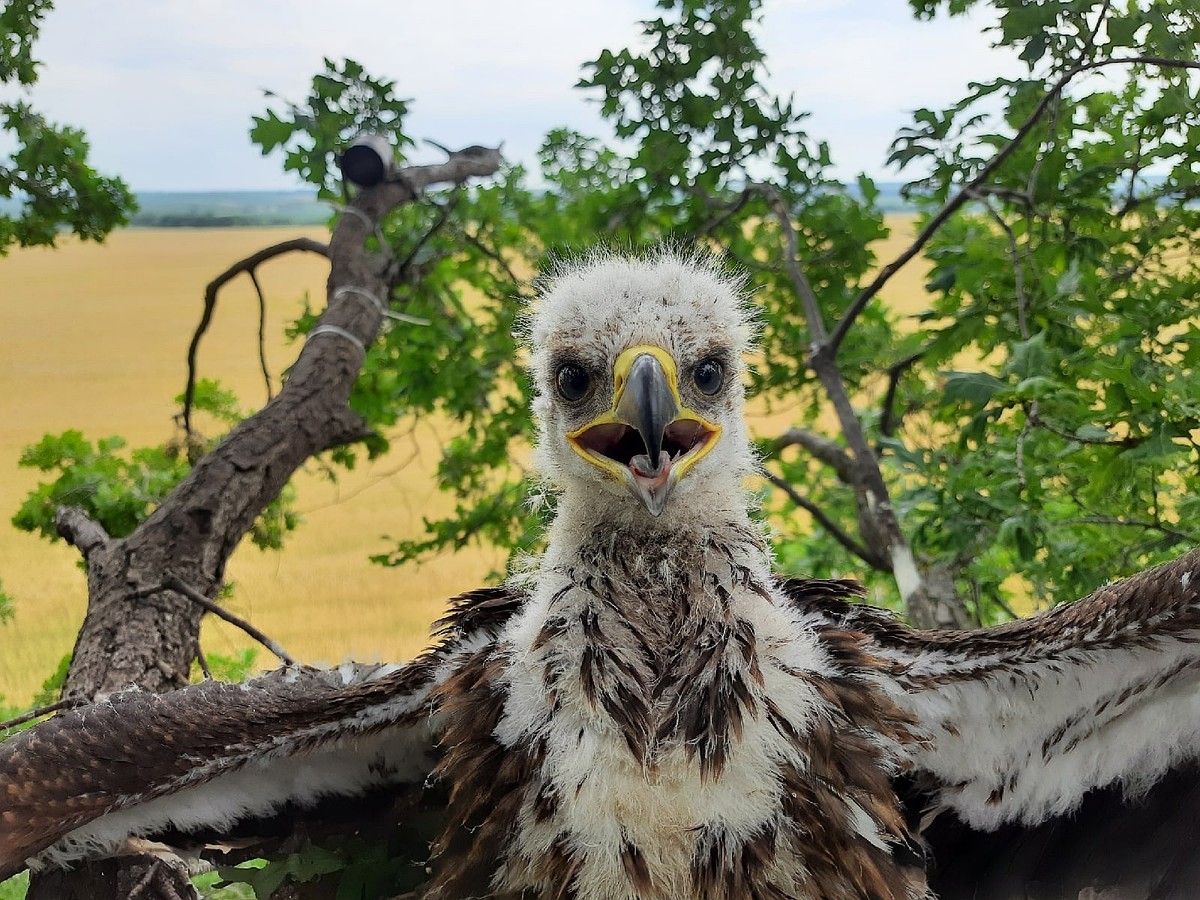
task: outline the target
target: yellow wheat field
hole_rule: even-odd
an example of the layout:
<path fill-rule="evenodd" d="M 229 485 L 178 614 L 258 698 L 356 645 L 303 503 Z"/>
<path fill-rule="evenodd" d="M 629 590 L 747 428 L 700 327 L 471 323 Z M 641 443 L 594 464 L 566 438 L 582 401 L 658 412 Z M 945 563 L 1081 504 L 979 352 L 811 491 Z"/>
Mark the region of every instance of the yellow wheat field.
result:
<path fill-rule="evenodd" d="M 16 619 L 0 627 L 0 695 L 11 704 L 25 702 L 71 646 L 86 605 L 85 581 L 76 550 L 16 531 L 7 522 L 40 473 L 16 468 L 21 449 L 46 434 L 77 427 L 90 439 L 121 433 L 135 446 L 161 443 L 173 436 L 173 398 L 183 390 L 186 346 L 200 314 L 203 285 L 230 263 L 263 246 L 305 232 L 297 229 L 175 229 L 119 231 L 104 246 L 65 240 L 58 250 L 19 250 L 0 260 L 0 581 L 16 602 Z M 432 474 L 449 424 L 429 421 L 395 442 L 392 454 L 331 484 L 312 471 L 301 474 L 298 484 L 299 505 L 306 522 L 280 553 L 264 553 L 246 545 L 233 556 L 227 574 L 238 587 L 230 608 L 253 621 L 304 662 L 405 658 L 420 648 L 446 597 L 475 585 L 503 564 L 499 553 L 473 550 L 435 560 L 417 568 L 387 569 L 367 563 L 368 554 L 385 550 L 392 538 L 418 535 L 423 516 L 448 513 L 451 502 L 437 491 Z M 246 407 L 258 406 L 265 397 L 256 355 L 257 304 L 248 281 L 240 280 L 224 293 L 212 328 L 201 349 L 201 372 L 234 388 Z M 322 303 L 326 262 L 316 257 L 291 256 L 266 264 L 260 276 L 269 299 L 268 354 L 272 372 L 279 373 L 297 352 L 281 338 L 282 327 L 298 310 L 306 294 Z M 241 632 L 208 617 L 203 642 L 209 652 L 229 654 L 252 644 Z M 888 294 L 891 302 L 913 309 L 921 302 L 923 273 L 915 267 L 901 272 Z M 895 256 L 912 234 L 909 217 L 892 217 L 893 236 L 877 249 L 883 261 Z M 273 662 L 263 650 L 257 660 L 266 667 Z"/>

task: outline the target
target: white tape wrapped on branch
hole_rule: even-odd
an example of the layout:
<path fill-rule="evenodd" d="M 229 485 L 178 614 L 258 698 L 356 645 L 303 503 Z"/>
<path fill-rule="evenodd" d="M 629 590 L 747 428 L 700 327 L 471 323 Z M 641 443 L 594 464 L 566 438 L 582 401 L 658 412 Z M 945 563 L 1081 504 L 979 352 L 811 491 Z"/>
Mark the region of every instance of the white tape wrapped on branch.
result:
<path fill-rule="evenodd" d="M 367 301 L 385 317 L 415 325 L 427 326 L 431 324 L 430 320 L 392 310 L 375 294 L 363 288 L 354 286 L 344 286 L 337 289 L 333 295 L 334 301 L 345 296 Z"/>

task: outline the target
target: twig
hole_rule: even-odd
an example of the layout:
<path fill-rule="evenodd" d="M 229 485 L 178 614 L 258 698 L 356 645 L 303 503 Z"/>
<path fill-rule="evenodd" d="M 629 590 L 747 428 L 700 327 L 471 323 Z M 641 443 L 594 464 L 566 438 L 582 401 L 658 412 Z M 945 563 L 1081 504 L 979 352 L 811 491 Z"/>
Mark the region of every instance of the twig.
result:
<path fill-rule="evenodd" d="M 1066 524 L 1079 524 L 1135 528 L 1151 531 L 1157 531 L 1178 541 L 1194 544 L 1200 541 L 1200 535 L 1189 534 L 1166 526 L 1159 522 L 1149 522 L 1140 520 L 1128 519 L 1112 516 L 1097 516 L 1078 517 L 1074 519 L 1066 520 Z"/>
<path fill-rule="evenodd" d="M 708 221 L 700 225 L 690 236 L 690 240 L 694 242 L 700 238 L 714 231 L 742 210 L 754 195 L 763 193 L 762 186 L 752 184 L 744 188 L 733 202 L 728 203 L 722 211 Z"/>
<path fill-rule="evenodd" d="M 519 278 L 509 264 L 498 251 L 488 246 L 476 235 L 471 234 L 465 228 L 458 232 L 465 240 L 486 256 L 491 259 L 499 265 L 509 280 L 519 287 L 523 284 L 524 280 Z"/>
<path fill-rule="evenodd" d="M 1138 447 L 1144 439 L 1131 437 L 1120 439 L 1091 438 L 1072 433 L 1053 425 L 1041 417 L 1035 405 L 1028 411 L 1029 423 L 1035 427 L 1041 428 L 1066 440 L 1088 445 L 1115 446 L 1126 448 Z"/>
<path fill-rule="evenodd" d="M 980 202 L 1005 235 L 1014 272 L 1014 287 L 1017 303 L 1019 333 L 1024 341 L 1031 337 L 1028 322 L 1028 298 L 1025 285 L 1024 272 L 1024 258 L 1012 228 L 986 196 L 975 193 L 974 198 Z"/>
<path fill-rule="evenodd" d="M 210 681 L 214 680 L 214 676 L 203 651 L 198 641 L 195 650 L 196 661 L 200 668 L 206 681 Z"/>
<path fill-rule="evenodd" d="M 60 711 L 72 709 L 86 704 L 87 701 L 80 699 L 65 699 L 52 704 L 35 708 L 8 720 L 0 721 L 0 733 L 48 714 Z"/>
<path fill-rule="evenodd" d="M 133 596 L 137 598 L 143 598 L 167 590 L 180 594 L 221 619 L 238 628 L 263 645 L 288 666 L 296 665 L 296 660 L 276 642 L 255 626 L 224 608 L 210 599 L 175 575 L 168 575 L 161 584 L 136 591 Z"/>
<path fill-rule="evenodd" d="M 185 387 L 182 415 L 182 423 L 187 435 L 192 433 L 192 412 L 197 374 L 197 356 L 200 343 L 211 323 L 219 291 L 229 282 L 242 273 L 253 273 L 257 266 L 273 258 L 293 252 L 309 252 L 328 257 L 330 252 L 328 245 L 310 238 L 295 238 L 265 248 L 235 263 L 210 282 L 205 289 L 203 314 L 189 345 L 187 356 L 187 382 Z"/>
<path fill-rule="evenodd" d="M 847 550 L 874 568 L 884 571 L 889 571 L 888 567 L 884 565 L 880 557 L 858 542 L 837 525 L 827 514 L 811 501 L 801 495 L 792 485 L 782 478 L 764 469 L 761 474 L 767 481 L 780 490 L 796 505 L 805 510 L 823 527 L 829 532 L 831 536 Z"/>
<path fill-rule="evenodd" d="M 1096 20 L 1090 29 L 1084 33 L 1083 38 L 1084 51 L 1089 58 L 1095 53 L 1096 47 L 1095 41 L 1099 34 L 1101 28 L 1111 10 L 1112 0 L 1104 0 L 1098 13 Z M 1084 20 L 1086 23 L 1086 16 L 1081 16 Z"/>
<path fill-rule="evenodd" d="M 779 224 L 785 240 L 785 253 L 784 266 L 795 291 L 801 302 L 810 333 L 810 342 L 815 347 L 826 343 L 826 331 L 818 302 L 810 282 L 800 267 L 798 241 L 795 231 L 792 225 L 790 213 L 781 194 L 773 185 L 763 185 L 762 189 Z"/>
<path fill-rule="evenodd" d="M 906 372 L 922 358 L 926 350 L 922 349 L 892 364 L 888 369 L 888 387 L 883 401 L 880 428 L 881 434 L 888 437 L 892 436 L 896 427 L 893 413 L 896 396 L 900 380 Z"/>
<path fill-rule="evenodd" d="M 261 371 L 264 379 L 268 402 L 274 397 L 273 388 L 266 358 L 265 342 L 266 338 L 266 299 L 255 269 L 251 269 L 248 274 L 251 280 L 257 296 L 259 308 L 258 337 L 258 353 Z"/>
<path fill-rule="evenodd" d="M 438 218 L 415 243 L 405 258 L 396 265 L 396 272 L 398 277 L 402 277 L 424 245 L 440 230 L 444 227 L 452 211 L 457 205 L 460 195 L 456 189 L 445 204 L 439 204 L 433 201 L 432 205 L 439 210 Z"/>
<path fill-rule="evenodd" d="M 830 439 L 801 428 L 793 427 L 785 431 L 771 443 L 771 452 L 775 453 L 790 446 L 800 446 L 817 459 L 834 469 L 842 483 L 857 487 L 855 462 L 840 444 Z"/>
<path fill-rule="evenodd" d="M 1165 68 L 1200 69 L 1200 62 L 1149 56 L 1136 56 L 1090 61 L 1074 66 L 1057 80 L 1019 128 L 1013 138 L 997 152 L 984 168 L 934 215 L 910 245 L 878 273 L 876 277 L 855 299 L 835 328 L 826 345 L 827 351 L 834 356 L 850 328 L 866 306 L 899 269 L 914 257 L 940 228 L 966 201 L 1012 154 L 1020 145 L 1071 80 L 1081 73 L 1113 65 L 1152 65 Z"/>

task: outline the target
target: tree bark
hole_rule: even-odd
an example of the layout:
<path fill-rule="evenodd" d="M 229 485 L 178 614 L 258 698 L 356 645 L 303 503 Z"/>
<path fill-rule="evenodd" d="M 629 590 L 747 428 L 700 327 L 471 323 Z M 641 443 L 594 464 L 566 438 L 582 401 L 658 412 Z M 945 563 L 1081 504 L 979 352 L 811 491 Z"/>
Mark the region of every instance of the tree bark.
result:
<path fill-rule="evenodd" d="M 125 539 L 112 539 L 78 510 L 61 510 L 57 520 L 60 535 L 80 549 L 86 561 L 89 603 L 66 680 L 64 698 L 90 700 L 132 686 L 159 692 L 185 685 L 197 651 L 202 608 L 177 591 L 156 588 L 173 576 L 211 598 L 222 586 L 227 559 L 257 518 L 302 464 L 313 455 L 367 436 L 365 422 L 346 405 L 368 348 L 379 333 L 390 291 L 380 264 L 365 253 L 365 241 L 392 209 L 418 198 L 426 186 L 494 174 L 502 161 L 497 150 L 473 148 L 452 155 L 445 164 L 405 168 L 383 183 L 360 194 L 337 222 L 329 246 L 331 269 L 327 284 L 327 308 L 300 354 L 280 394 L 238 426 L 203 459 L 141 526 Z M 162 875 L 163 861 L 137 858 L 104 866 L 32 878 L 28 900 L 77 897 L 93 900 L 171 897 L 152 884 L 187 883 L 181 871 Z"/>

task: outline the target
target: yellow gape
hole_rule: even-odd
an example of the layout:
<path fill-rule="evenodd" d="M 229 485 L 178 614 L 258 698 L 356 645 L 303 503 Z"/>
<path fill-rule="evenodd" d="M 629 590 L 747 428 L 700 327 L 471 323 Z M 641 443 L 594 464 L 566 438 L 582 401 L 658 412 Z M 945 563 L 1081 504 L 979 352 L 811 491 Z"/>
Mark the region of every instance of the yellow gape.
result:
<path fill-rule="evenodd" d="M 709 452 L 721 435 L 722 427 L 683 405 L 678 386 L 678 368 L 672 356 L 660 346 L 638 345 L 622 352 L 614 365 L 613 402 L 608 410 L 565 436 L 574 452 L 626 485 L 654 517 L 660 514 L 677 482 Z"/>

